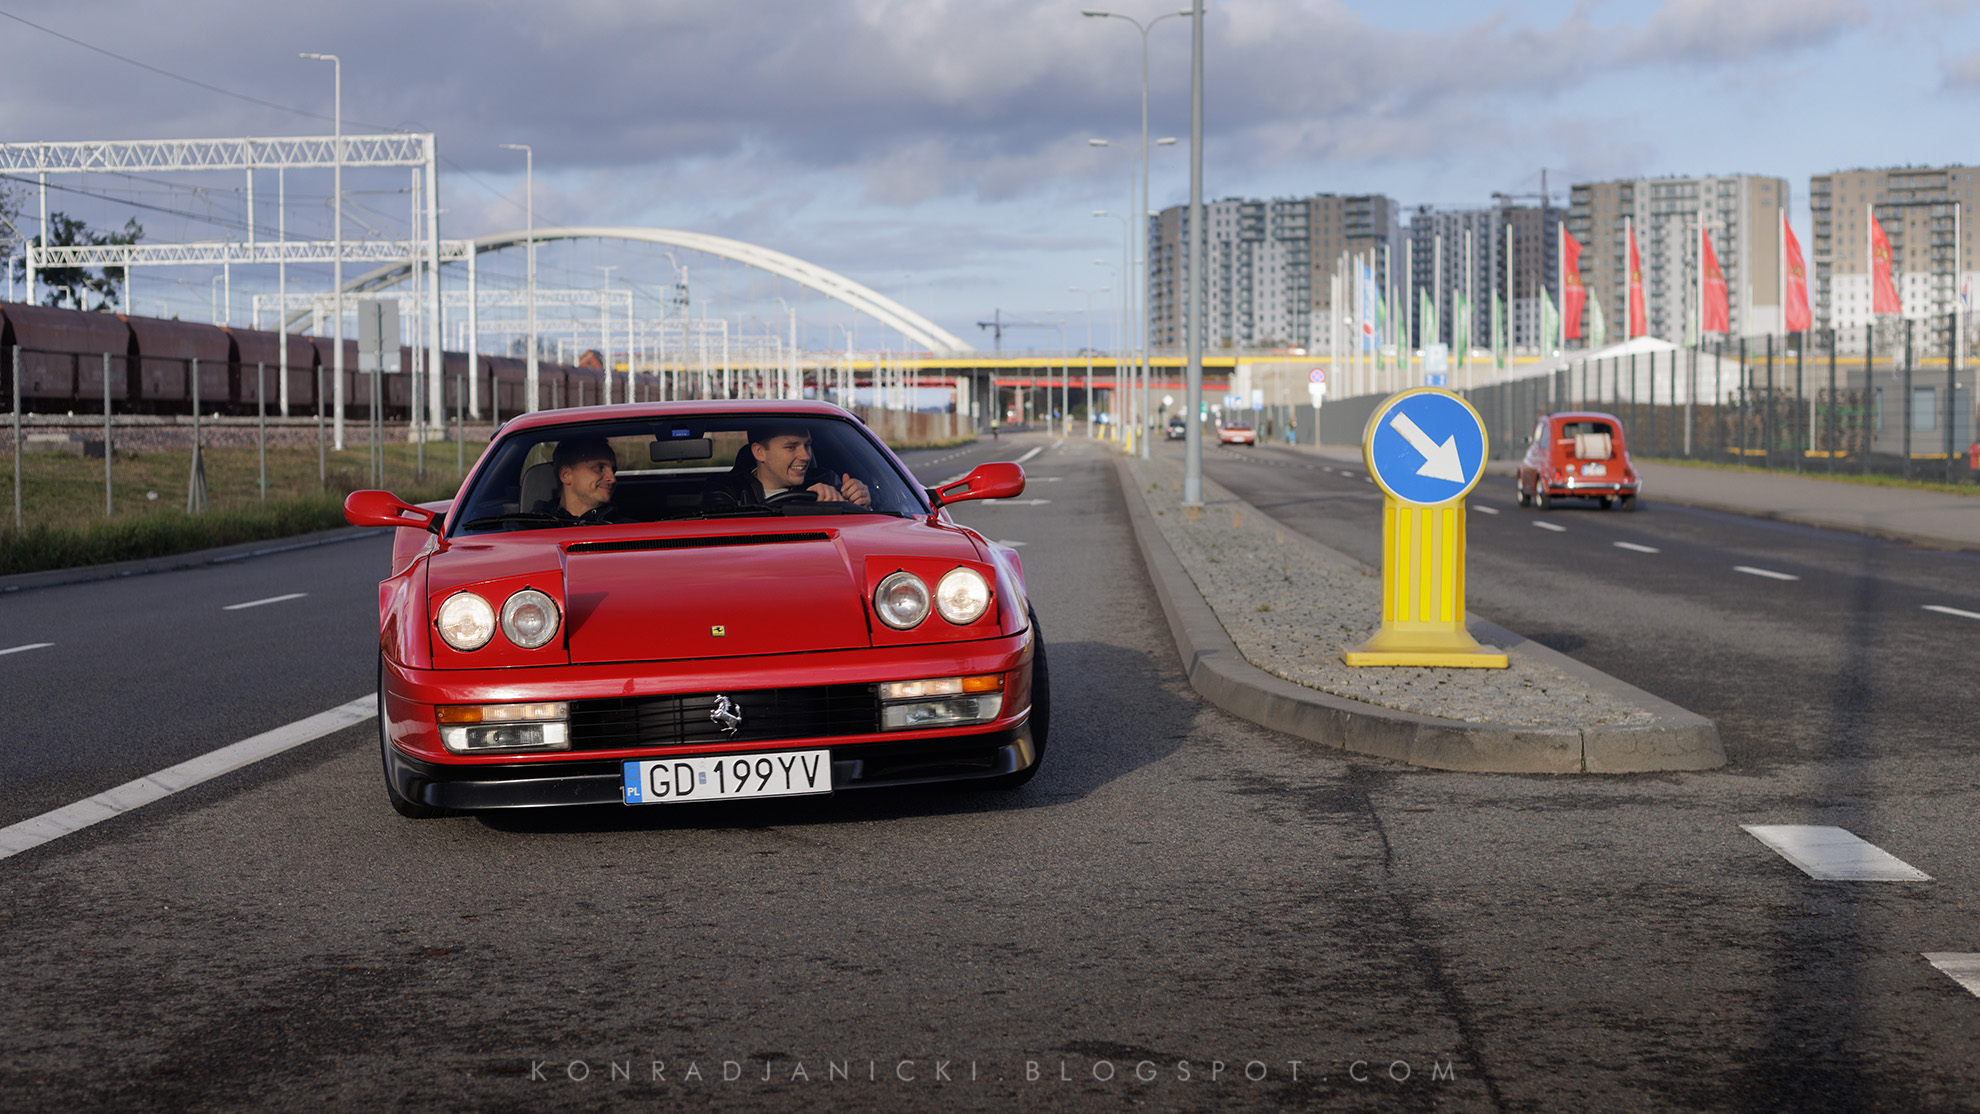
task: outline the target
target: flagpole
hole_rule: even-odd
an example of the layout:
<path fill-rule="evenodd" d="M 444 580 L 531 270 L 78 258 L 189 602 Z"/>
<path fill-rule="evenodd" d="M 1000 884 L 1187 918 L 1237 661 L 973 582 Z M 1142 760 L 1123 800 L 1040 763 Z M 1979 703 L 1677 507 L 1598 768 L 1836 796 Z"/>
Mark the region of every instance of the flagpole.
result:
<path fill-rule="evenodd" d="M 1787 271 L 1785 250 L 1786 236 L 1786 220 L 1784 208 L 1776 208 L 1779 219 L 1777 230 L 1780 312 L 1780 332 L 1783 342 L 1783 353 L 1786 345 L 1788 297 L 1786 282 Z"/>
<path fill-rule="evenodd" d="M 1557 250 L 1557 283 L 1556 298 L 1560 312 L 1558 350 L 1565 358 L 1566 344 L 1565 327 L 1566 323 L 1565 308 L 1565 219 L 1557 218 L 1556 242 Z"/>

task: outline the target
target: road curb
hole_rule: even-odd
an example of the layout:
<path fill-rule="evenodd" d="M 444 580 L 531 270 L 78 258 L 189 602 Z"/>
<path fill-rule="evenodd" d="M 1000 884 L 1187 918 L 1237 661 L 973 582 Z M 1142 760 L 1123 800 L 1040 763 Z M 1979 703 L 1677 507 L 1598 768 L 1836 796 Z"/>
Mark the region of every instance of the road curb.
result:
<path fill-rule="evenodd" d="M 0 594 L 72 584 L 196 568 L 352 540 L 377 532 L 374 527 L 342 527 L 330 530 L 278 539 L 267 539 L 159 557 L 64 569 L 46 570 L 0 577 Z"/>
<path fill-rule="evenodd" d="M 1596 725 L 1577 728 L 1549 728 L 1451 721 L 1349 700 L 1289 682 L 1247 662 L 1156 526 L 1124 459 L 1114 461 L 1133 530 L 1192 687 L 1214 705 L 1252 722 L 1337 749 L 1443 770 L 1507 773 L 1626 773 L 1707 769 L 1726 765 L 1716 725 L 1708 720 L 1484 620 L 1467 616 L 1475 635 L 1644 707 L 1658 717 L 1658 723 L 1639 727 Z M 1278 526 L 1270 516 L 1240 501 L 1245 514 Z"/>

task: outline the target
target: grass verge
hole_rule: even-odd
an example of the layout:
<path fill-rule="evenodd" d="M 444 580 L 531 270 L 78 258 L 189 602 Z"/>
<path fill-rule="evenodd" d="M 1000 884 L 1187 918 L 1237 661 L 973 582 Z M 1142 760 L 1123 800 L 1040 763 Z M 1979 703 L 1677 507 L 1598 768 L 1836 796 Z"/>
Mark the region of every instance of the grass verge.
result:
<path fill-rule="evenodd" d="M 1980 495 L 1980 483 L 1947 483 L 1942 481 L 1910 480 L 1886 473 L 1839 470 L 1832 474 L 1817 467 L 1809 467 L 1798 472 L 1696 459 L 1644 457 L 1637 458 L 1660 465 L 1760 475 L 1797 475 L 1809 478 L 1877 487 L 1946 493 L 1967 496 Z M 1919 467 L 1944 468 L 1942 461 L 1920 462 Z"/>

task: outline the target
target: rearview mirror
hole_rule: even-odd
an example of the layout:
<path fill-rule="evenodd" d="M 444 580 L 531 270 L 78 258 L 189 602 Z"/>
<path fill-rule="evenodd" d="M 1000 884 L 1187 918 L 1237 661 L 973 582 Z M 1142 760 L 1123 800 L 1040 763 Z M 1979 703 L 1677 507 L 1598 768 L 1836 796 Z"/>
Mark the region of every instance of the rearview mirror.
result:
<path fill-rule="evenodd" d="M 978 499 L 1009 498 L 1022 494 L 1025 487 L 1025 479 L 1022 467 L 1014 462 L 994 462 L 978 466 L 962 479 L 930 490 L 938 505 Z"/>
<path fill-rule="evenodd" d="M 674 461 L 711 459 L 713 452 L 713 442 L 709 437 L 685 439 L 655 440 L 650 443 L 650 461 L 657 463 Z"/>

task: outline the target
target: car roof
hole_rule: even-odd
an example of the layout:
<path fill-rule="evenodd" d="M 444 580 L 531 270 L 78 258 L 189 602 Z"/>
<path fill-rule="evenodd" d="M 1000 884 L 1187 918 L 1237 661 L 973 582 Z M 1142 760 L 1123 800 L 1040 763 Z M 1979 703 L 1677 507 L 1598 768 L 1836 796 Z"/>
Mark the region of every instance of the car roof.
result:
<path fill-rule="evenodd" d="M 1547 420 L 1555 422 L 1574 420 L 1603 420 L 1616 424 L 1619 428 L 1622 424 L 1619 418 L 1609 413 L 1589 411 L 1568 411 L 1554 413 L 1547 416 Z"/>
<path fill-rule="evenodd" d="M 620 420 L 659 419 L 687 416 L 707 417 L 713 416 L 758 417 L 774 415 L 841 419 L 856 418 L 851 412 L 834 404 L 804 400 L 743 399 L 739 400 L 695 400 L 590 406 L 538 411 L 519 415 L 504 422 L 502 428 L 504 434 L 535 429 Z"/>

